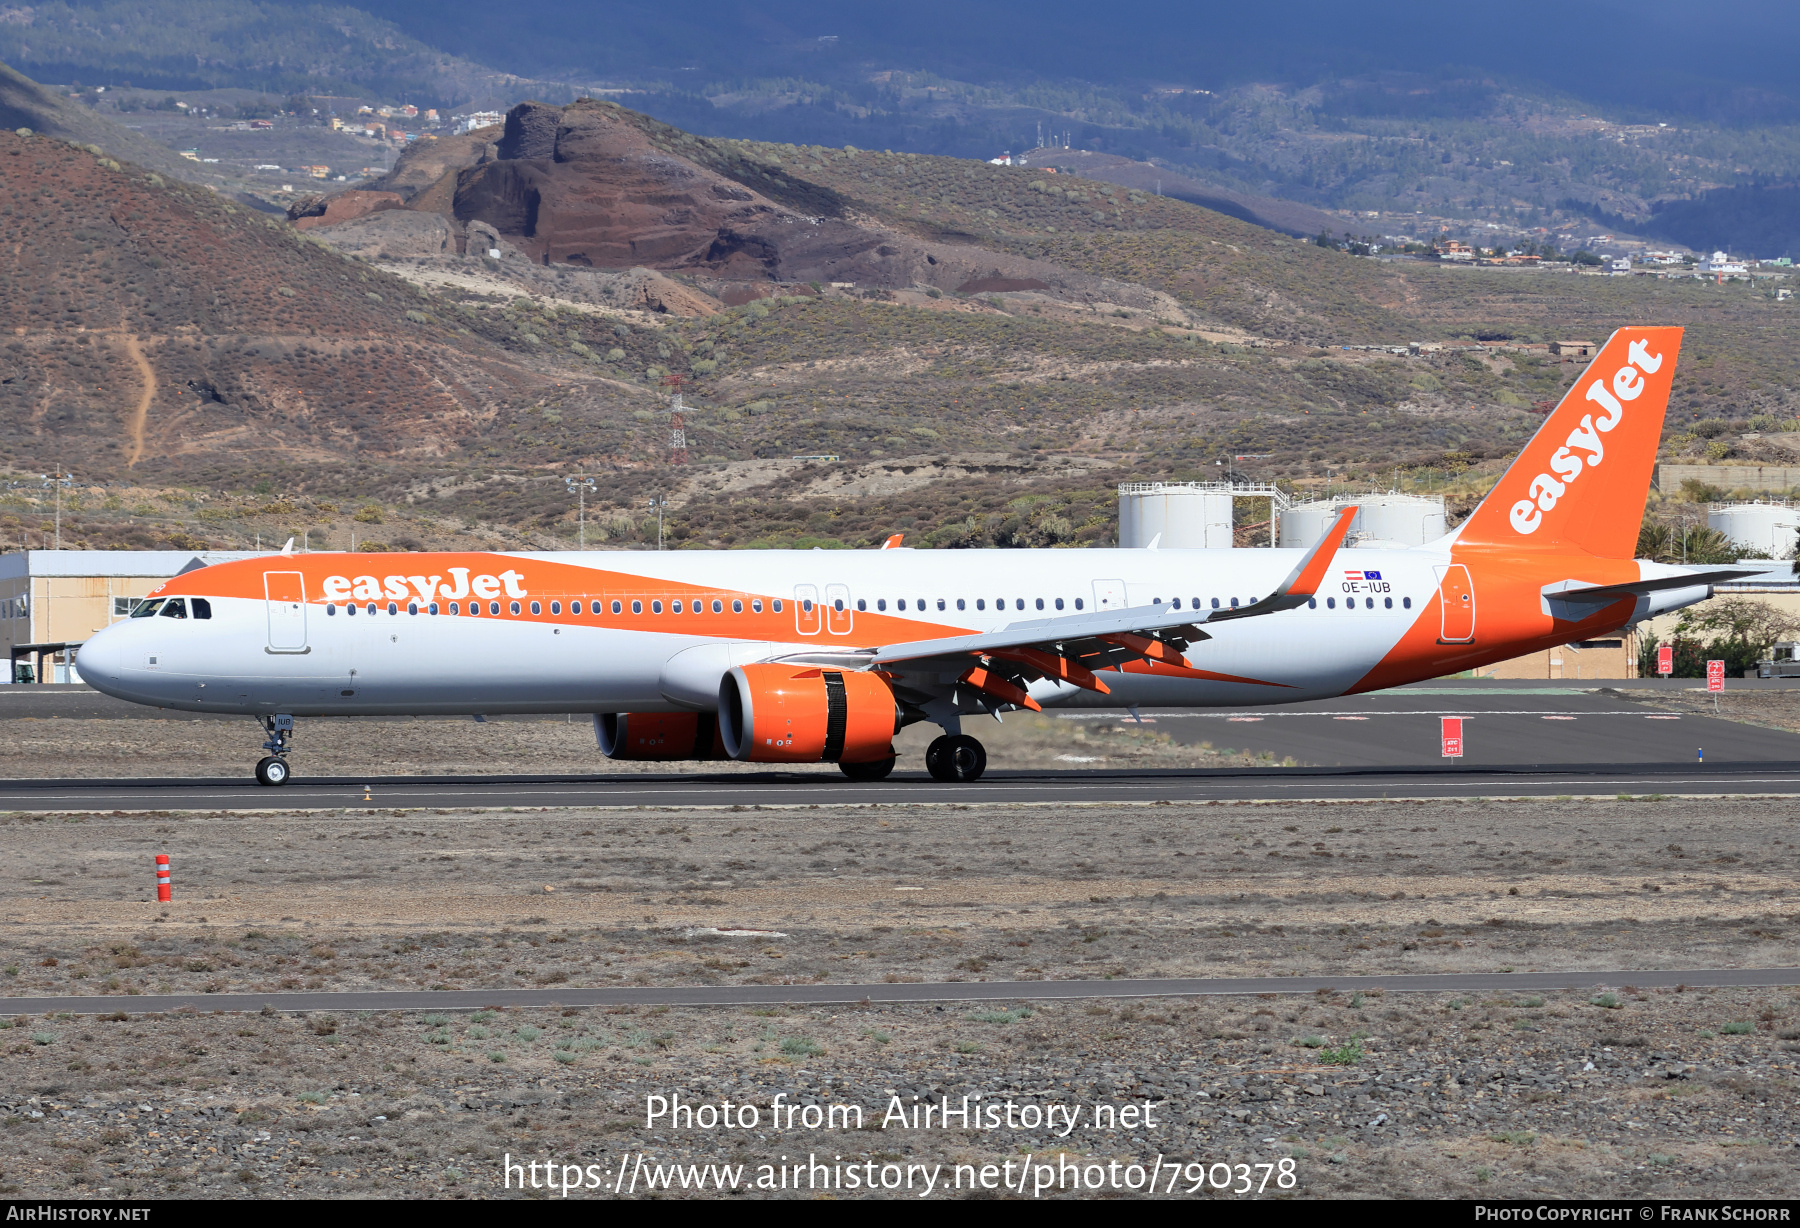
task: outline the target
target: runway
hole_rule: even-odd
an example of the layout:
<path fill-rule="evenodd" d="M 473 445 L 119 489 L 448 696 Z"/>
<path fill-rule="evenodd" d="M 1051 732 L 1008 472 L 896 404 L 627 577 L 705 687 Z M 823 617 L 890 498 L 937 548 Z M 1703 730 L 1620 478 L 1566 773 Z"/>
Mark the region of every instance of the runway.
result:
<path fill-rule="evenodd" d="M 0 811 L 348 810 L 434 808 L 673 808 L 790 807 L 815 805 L 1130 804 L 1174 802 L 1649 795 L 1703 796 L 1800 794 L 1800 763 L 1588 765 L 1337 769 L 1307 768 L 1204 771 L 993 771 L 974 784 L 942 784 L 919 773 L 900 773 L 878 784 L 856 783 L 821 773 L 690 774 L 559 777 L 400 777 L 296 781 L 282 788 L 264 788 L 246 780 L 12 781 L 0 786 Z"/>
<path fill-rule="evenodd" d="M 430 1010 L 473 1011 L 494 1007 L 714 1006 L 1024 1001 L 1286 994 L 1310 994 L 1318 992 L 1479 993 L 1581 991 L 1623 987 L 1662 988 L 1786 987 L 1800 984 L 1800 968 L 1761 969 L 1595 970 L 1563 972 L 1467 973 L 1322 977 L 1197 978 L 909 983 L 623 987 L 433 991 L 356 991 L 247 994 L 110 995 L 74 997 L 0 997 L 0 1010 L 10 1014 L 107 1014 L 122 1010 L 143 1014 L 177 1011 L 208 1012 Z"/>
<path fill-rule="evenodd" d="M 984 780 L 966 786 L 931 782 L 911 758 L 885 783 L 857 784 L 831 773 L 771 770 L 664 773 L 610 772 L 597 751 L 592 774 L 351 777 L 309 772 L 303 720 L 289 786 L 260 788 L 248 778 L 257 736 L 247 731 L 244 775 L 233 778 L 55 779 L 0 781 L 0 809 L 17 811 L 563 807 L 711 807 L 846 804 L 1127 803 L 1644 794 L 1705 795 L 1800 793 L 1800 734 L 1658 708 L 1654 695 L 1692 684 L 1648 679 L 1625 684 L 1643 704 L 1590 684 L 1443 680 L 1370 695 L 1250 710 L 1143 711 L 1145 725 L 1180 741 L 1264 753 L 1314 766 L 1267 769 L 1121 771 L 1072 765 L 1068 770 L 1010 770 L 997 754 Z M 0 725 L 11 719 L 116 718 L 188 719 L 187 715 L 135 708 L 80 687 L 0 687 Z M 1439 720 L 1452 714 L 1464 718 L 1464 758 L 1440 757 Z M 1084 709 L 1048 713 L 1067 722 L 1138 719 L 1128 712 Z M 1734 678 L 1732 689 L 1768 689 L 1771 684 Z"/>

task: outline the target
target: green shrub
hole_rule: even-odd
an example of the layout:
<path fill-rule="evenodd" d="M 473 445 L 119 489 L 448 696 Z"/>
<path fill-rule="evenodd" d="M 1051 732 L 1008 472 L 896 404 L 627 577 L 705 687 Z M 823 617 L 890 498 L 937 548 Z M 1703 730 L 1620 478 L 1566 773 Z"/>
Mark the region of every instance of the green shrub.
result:
<path fill-rule="evenodd" d="M 809 1037 L 787 1037 L 782 1039 L 780 1049 L 784 1055 L 809 1057 L 820 1056 L 827 1052 L 824 1046 Z"/>
<path fill-rule="evenodd" d="M 1721 1035 L 1748 1035 L 1754 1033 L 1755 1025 L 1748 1021 L 1734 1021 L 1722 1024 L 1718 1030 Z"/>

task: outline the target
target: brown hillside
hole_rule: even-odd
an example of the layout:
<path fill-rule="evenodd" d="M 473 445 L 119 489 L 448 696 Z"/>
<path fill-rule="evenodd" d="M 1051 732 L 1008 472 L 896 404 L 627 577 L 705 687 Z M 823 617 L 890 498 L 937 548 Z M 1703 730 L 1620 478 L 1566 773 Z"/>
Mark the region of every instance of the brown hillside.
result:
<path fill-rule="evenodd" d="M 773 284 L 851 283 L 864 288 L 982 288 L 989 283 L 1039 289 L 1080 301 L 1126 302 L 1143 309 L 1154 305 L 1142 289 L 1001 249 L 991 250 L 914 234 L 874 216 L 851 217 L 837 193 L 782 186 L 779 201 L 765 194 L 743 176 L 703 165 L 694 159 L 709 147 L 671 128 L 667 137 L 650 120 L 611 103 L 582 100 L 563 108 L 528 102 L 512 109 L 497 143 L 466 137 L 409 155 L 376 189 L 410 195 L 409 208 L 441 212 L 461 229 L 478 222 L 492 227 L 534 263 L 601 269 L 649 268 L 688 276 L 729 304 L 768 294 Z M 354 218 L 323 237 L 348 249 L 368 250 Z M 422 182 L 441 167 L 441 176 L 429 185 Z"/>
<path fill-rule="evenodd" d="M 169 182 L 58 141 L 0 133 L 0 243 L 7 251 L 0 282 L 0 463 L 40 466 L 57 453 L 94 471 L 119 470 L 151 461 L 178 472 L 201 462 L 252 463 L 258 454 L 320 459 L 351 454 L 440 454 L 477 429 L 500 400 L 539 382 L 495 348 L 437 320 L 422 294 L 393 277 L 358 266 L 293 232 L 200 188 Z"/>
<path fill-rule="evenodd" d="M 26 77 L 6 65 L 0 63 L 0 127 L 11 132 L 21 128 L 82 145 L 95 145 L 115 158 L 128 160 L 173 177 L 199 181 L 208 177 L 201 164 L 181 159 L 170 149 Z"/>

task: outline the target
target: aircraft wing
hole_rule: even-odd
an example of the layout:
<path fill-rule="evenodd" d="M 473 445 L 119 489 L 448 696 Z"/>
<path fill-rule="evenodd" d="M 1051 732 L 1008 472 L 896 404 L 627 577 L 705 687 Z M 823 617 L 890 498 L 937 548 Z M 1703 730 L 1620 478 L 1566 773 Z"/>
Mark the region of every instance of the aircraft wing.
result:
<path fill-rule="evenodd" d="M 1006 703 L 1037 709 L 1024 690 L 1031 680 L 1047 677 L 1106 694 L 1109 688 L 1093 673 L 1138 658 L 1187 668 L 1183 652 L 1189 645 L 1209 638 L 1205 624 L 1270 614 L 1295 608 L 1314 596 L 1358 509 L 1353 505 L 1342 509 L 1332 527 L 1271 594 L 1247 606 L 1232 609 L 1181 611 L 1160 604 L 1113 612 L 1094 612 L 1014 623 L 998 631 L 892 644 L 877 648 L 865 658 L 870 667 L 916 672 L 955 673 L 957 682 Z"/>

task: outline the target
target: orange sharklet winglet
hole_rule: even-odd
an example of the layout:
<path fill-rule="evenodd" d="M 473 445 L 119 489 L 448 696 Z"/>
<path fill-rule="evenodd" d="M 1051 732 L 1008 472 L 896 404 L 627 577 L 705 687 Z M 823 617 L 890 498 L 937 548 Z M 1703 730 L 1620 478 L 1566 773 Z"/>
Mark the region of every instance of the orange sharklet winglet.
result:
<path fill-rule="evenodd" d="M 1110 689 L 1088 669 L 1062 656 L 1032 648 L 1017 648 L 989 653 L 992 657 L 1014 661 L 1038 670 L 1048 677 L 1103 694 L 1110 694 Z"/>
<path fill-rule="evenodd" d="M 1310 597 L 1314 596 L 1359 509 L 1355 504 L 1339 509 L 1336 520 L 1320 543 L 1325 548 L 1317 549 L 1287 591 L 1289 595 L 1296 597 Z"/>
<path fill-rule="evenodd" d="M 1041 705 L 1033 699 L 1022 689 L 983 666 L 975 666 L 962 675 L 959 681 L 1005 702 L 1036 711 L 1042 712 Z"/>

